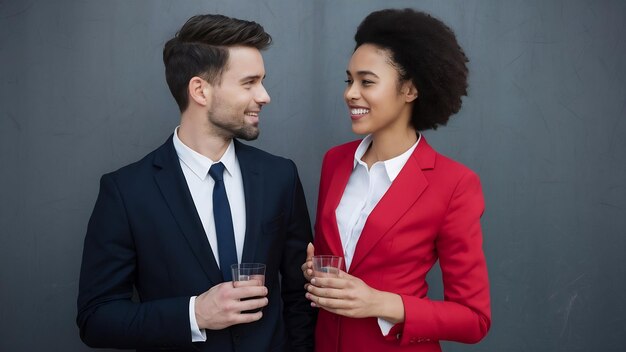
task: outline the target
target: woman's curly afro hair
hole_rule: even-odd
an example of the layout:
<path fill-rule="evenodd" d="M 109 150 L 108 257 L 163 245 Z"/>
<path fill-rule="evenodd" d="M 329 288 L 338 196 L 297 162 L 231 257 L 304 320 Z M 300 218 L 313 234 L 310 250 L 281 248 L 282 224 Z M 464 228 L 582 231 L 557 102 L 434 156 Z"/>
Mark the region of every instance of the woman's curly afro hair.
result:
<path fill-rule="evenodd" d="M 468 70 L 466 64 L 468 60 L 463 50 L 459 45 L 452 30 L 442 22 L 428 14 L 410 9 L 387 9 L 371 13 L 360 24 L 355 35 L 356 48 L 367 43 L 376 45 L 389 51 L 394 65 L 398 71 L 401 81 L 411 81 L 418 90 L 418 97 L 412 109 L 411 123 L 416 130 L 436 129 L 439 125 L 445 125 L 451 116 L 460 110 L 462 103 L 461 97 L 467 94 L 467 82 Z"/>

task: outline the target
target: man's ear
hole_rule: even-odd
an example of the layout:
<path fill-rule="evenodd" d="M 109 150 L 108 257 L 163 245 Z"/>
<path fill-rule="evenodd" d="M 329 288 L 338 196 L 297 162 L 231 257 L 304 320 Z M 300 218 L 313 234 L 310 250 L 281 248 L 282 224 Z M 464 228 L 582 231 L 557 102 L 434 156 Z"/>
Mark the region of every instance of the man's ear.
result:
<path fill-rule="evenodd" d="M 188 94 L 190 98 L 190 103 L 192 99 L 197 105 L 205 106 L 210 104 L 212 90 L 212 86 L 206 81 L 199 77 L 195 76 L 190 79 L 188 86 Z"/>
<path fill-rule="evenodd" d="M 418 90 L 417 89 L 411 81 L 409 81 L 404 83 L 404 86 L 402 91 L 404 96 L 407 103 L 413 102 L 414 100 L 418 98 L 419 94 Z"/>

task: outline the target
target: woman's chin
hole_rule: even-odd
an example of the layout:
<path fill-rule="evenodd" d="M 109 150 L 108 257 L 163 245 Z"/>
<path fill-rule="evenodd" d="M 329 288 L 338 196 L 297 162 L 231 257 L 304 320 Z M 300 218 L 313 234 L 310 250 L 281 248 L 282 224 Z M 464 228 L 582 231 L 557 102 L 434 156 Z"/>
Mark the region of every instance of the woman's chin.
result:
<path fill-rule="evenodd" d="M 360 135 L 366 135 L 371 133 L 371 132 L 364 124 L 352 121 L 352 129 L 353 133 Z"/>

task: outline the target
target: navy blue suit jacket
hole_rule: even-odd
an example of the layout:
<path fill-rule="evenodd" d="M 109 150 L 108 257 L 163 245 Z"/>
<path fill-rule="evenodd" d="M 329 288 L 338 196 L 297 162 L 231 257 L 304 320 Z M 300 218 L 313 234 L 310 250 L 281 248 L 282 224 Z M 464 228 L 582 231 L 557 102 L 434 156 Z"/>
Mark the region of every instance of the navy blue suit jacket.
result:
<path fill-rule="evenodd" d="M 315 313 L 304 296 L 304 280 L 300 267 L 306 258 L 306 245 L 312 238 L 309 218 L 302 187 L 293 161 L 278 157 L 235 141 L 235 149 L 243 177 L 246 213 L 246 229 L 242 262 L 265 262 L 269 304 L 263 310 L 263 318 L 255 323 L 237 325 L 221 330 L 207 330 L 207 342 L 192 344 L 188 308 L 190 296 L 198 295 L 223 281 L 181 169 L 171 136 L 162 146 L 139 161 L 102 177 L 99 194 L 86 233 L 80 278 L 77 322 L 82 340 L 91 347 L 127 348 L 140 350 L 211 351 L 312 351 Z"/>

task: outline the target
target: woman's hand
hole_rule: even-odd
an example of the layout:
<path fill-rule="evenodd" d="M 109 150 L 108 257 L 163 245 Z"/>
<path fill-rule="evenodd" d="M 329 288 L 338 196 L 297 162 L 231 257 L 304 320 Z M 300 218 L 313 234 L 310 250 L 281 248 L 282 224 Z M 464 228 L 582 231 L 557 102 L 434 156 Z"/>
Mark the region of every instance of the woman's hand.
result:
<path fill-rule="evenodd" d="M 314 245 L 310 242 L 307 247 L 307 256 L 306 260 L 304 264 L 302 264 L 301 269 L 305 278 L 309 283 L 313 276 L 313 261 L 312 259 L 314 255 Z M 305 290 L 309 284 L 308 283 L 306 284 L 305 285 Z"/>
<path fill-rule="evenodd" d="M 312 301 L 312 306 L 321 308 L 336 314 L 352 318 L 358 318 L 375 317 L 384 319 L 392 323 L 396 323 L 404 321 L 404 308 L 402 300 L 399 295 L 374 289 L 357 277 L 350 275 L 343 271 L 339 271 L 338 277 L 316 277 L 311 279 L 309 284 L 306 288 L 308 292 L 305 296 Z"/>

